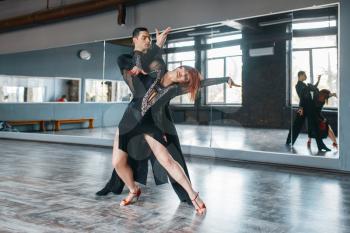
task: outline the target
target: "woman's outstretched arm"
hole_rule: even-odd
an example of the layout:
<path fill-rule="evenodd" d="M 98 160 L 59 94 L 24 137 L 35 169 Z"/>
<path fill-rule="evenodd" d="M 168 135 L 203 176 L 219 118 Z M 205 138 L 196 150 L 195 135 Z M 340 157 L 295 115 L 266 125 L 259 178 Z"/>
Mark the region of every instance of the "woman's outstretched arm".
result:
<path fill-rule="evenodd" d="M 227 82 L 230 88 L 233 86 L 237 87 L 241 87 L 242 86 L 237 84 L 229 77 L 224 77 L 220 78 L 210 78 L 202 80 L 201 81 L 200 86 L 201 88 L 220 84 L 225 83 Z M 185 86 L 178 86 L 180 87 L 176 95 L 178 95 L 187 94 L 189 91 L 187 87 Z"/>

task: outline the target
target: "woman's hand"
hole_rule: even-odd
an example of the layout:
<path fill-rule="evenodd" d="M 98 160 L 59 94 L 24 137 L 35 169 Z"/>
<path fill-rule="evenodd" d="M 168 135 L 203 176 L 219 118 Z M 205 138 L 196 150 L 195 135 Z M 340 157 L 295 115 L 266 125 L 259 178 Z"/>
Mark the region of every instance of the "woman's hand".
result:
<path fill-rule="evenodd" d="M 158 29 L 155 29 L 156 33 L 156 45 L 161 48 L 163 47 L 166 41 L 168 33 L 169 34 L 171 30 L 170 26 L 169 28 L 168 26 L 161 34 Z"/>
<path fill-rule="evenodd" d="M 240 87 L 242 86 L 235 83 L 234 82 L 232 79 L 233 78 L 229 78 L 228 82 L 229 88 L 232 88 L 232 86 L 239 87 Z"/>
<path fill-rule="evenodd" d="M 139 68 L 140 67 L 135 66 L 130 70 L 129 69 L 128 73 L 133 76 L 135 76 L 141 73 L 142 74 L 147 75 L 147 74 L 144 70 Z"/>

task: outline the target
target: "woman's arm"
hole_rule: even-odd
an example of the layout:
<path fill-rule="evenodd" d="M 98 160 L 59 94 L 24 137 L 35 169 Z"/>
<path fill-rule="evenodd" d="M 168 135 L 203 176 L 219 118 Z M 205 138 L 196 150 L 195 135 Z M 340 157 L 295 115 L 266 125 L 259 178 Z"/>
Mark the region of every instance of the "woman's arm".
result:
<path fill-rule="evenodd" d="M 227 82 L 231 89 L 232 86 L 239 87 L 241 87 L 242 86 L 237 84 L 229 77 L 223 77 L 221 78 L 210 78 L 202 80 L 201 79 L 200 88 L 221 84 Z M 179 95 L 185 94 L 189 92 L 187 87 L 185 86 L 181 86 L 176 94 Z"/>
<path fill-rule="evenodd" d="M 160 107 L 165 105 L 167 103 L 173 98 L 177 96 L 189 93 L 187 86 L 179 84 L 175 84 L 168 86 L 164 91 L 164 92 L 160 94 L 159 98 L 155 100 L 156 101 L 151 104 L 146 106 L 146 102 L 145 101 L 145 105 L 142 115 L 144 115 L 147 110 L 152 107 L 155 109 L 159 109 Z M 225 77 L 221 78 L 214 78 L 206 79 L 201 81 L 201 88 L 204 87 L 221 84 L 227 82 L 231 87 L 234 86 L 240 87 L 240 85 L 235 84 L 230 77 Z M 147 102 L 151 102 L 148 99 Z"/>
<path fill-rule="evenodd" d="M 230 88 L 233 86 L 237 87 L 241 87 L 242 86 L 237 84 L 229 77 L 224 77 L 222 78 L 210 78 L 202 80 L 201 81 L 201 89 L 202 87 L 206 87 L 208 86 L 221 84 L 227 82 Z"/>

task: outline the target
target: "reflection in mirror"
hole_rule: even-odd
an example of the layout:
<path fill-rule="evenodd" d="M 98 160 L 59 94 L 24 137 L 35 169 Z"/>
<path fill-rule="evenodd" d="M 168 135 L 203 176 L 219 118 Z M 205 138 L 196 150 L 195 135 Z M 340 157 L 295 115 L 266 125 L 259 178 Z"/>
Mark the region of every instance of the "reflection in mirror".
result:
<path fill-rule="evenodd" d="M 339 155 L 337 142 L 338 126 L 338 99 L 333 95 L 338 93 L 338 28 L 338 5 L 329 7 L 321 7 L 317 9 L 304 10 L 293 12 L 293 18 L 292 63 L 291 100 L 294 111 L 293 117 L 292 136 L 294 143 L 292 150 L 299 154 L 323 156 L 337 159 Z"/>
<path fill-rule="evenodd" d="M 312 140 L 311 151 L 306 147 L 308 139 L 308 124 L 305 118 L 298 138 L 294 145 L 285 145 L 289 129 L 292 138 L 297 135 L 294 125 L 300 99 L 294 88 L 298 81 L 297 74 L 300 70 L 305 70 L 308 83 L 316 84 L 318 74 L 322 75 L 318 86 L 319 90 L 328 89 L 337 94 L 338 88 L 338 6 L 330 6 L 251 18 L 208 23 L 204 25 L 172 30 L 168 37 L 163 56 L 169 71 L 181 65 L 193 66 L 200 71 L 204 79 L 228 76 L 243 87 L 229 88 L 226 83 L 201 89 L 195 100 L 191 101 L 188 95 L 179 96 L 170 101 L 170 106 L 182 145 L 190 145 L 229 149 L 262 151 L 308 155 L 317 152 L 316 143 Z M 101 42 L 24 53 L 20 55 L 0 55 L 1 62 L 11 67 L 10 62 L 22 68 L 21 72 L 1 67 L 0 74 L 14 76 L 78 77 L 82 79 L 83 88 L 80 92 L 84 101 L 78 107 L 70 108 L 65 105 L 50 105 L 39 118 L 44 119 L 67 120 L 56 133 L 113 138 L 116 128 L 128 102 L 132 99 L 129 88 L 124 81 L 117 64 L 118 55 L 133 52 L 131 37 Z M 48 90 L 42 85 L 29 84 L 28 79 L 23 87 L 40 89 L 34 90 L 15 89 L 19 85 L 8 85 L 0 90 L 0 100 L 5 102 L 29 100 L 36 101 L 46 97 Z M 332 97 L 322 107 L 322 111 L 336 136 L 338 132 L 337 115 L 338 99 Z M 54 95 L 48 101 L 65 101 L 64 95 L 68 96 L 67 101 L 80 101 L 75 95 L 70 95 L 69 88 L 59 88 L 68 92 L 56 90 L 62 83 L 57 82 Z M 17 119 L 14 111 L 9 115 L 10 108 L 6 108 L 4 103 L 0 112 L 8 114 L 1 119 L 12 120 Z M 80 57 L 80 50 L 88 50 L 90 59 L 86 61 Z M 26 119 L 37 119 L 37 116 L 26 116 Z M 75 83 L 71 88 L 77 88 L 80 84 Z M 334 143 L 327 138 L 325 144 Z M 90 129 L 89 120 L 94 123 Z"/>
<path fill-rule="evenodd" d="M 103 80 L 85 79 L 85 102 L 112 102 L 116 103 L 125 102 L 130 102 L 132 95 L 127 85 L 123 81 L 107 80 Z"/>
<path fill-rule="evenodd" d="M 80 102 L 80 79 L 74 78 L 66 78 L 38 77 L 26 76 L 0 75 L 0 103 L 36 103 L 59 102 Z"/>
<path fill-rule="evenodd" d="M 54 81 L 55 81 L 55 96 L 54 100 L 57 102 L 80 102 L 81 80 L 80 78 L 65 78 L 61 77 L 57 78 L 57 76 Z"/>
<path fill-rule="evenodd" d="M 101 137 L 111 139 L 113 139 L 117 129 L 119 122 L 122 117 L 126 107 L 133 97 L 131 92 L 128 86 L 124 80 L 118 65 L 118 57 L 123 54 L 131 54 L 133 49 L 132 46 L 132 41 L 130 37 L 125 39 L 117 39 L 105 42 L 104 78 L 103 83 L 94 81 L 95 89 L 91 90 L 91 92 L 97 92 L 96 88 L 100 90 L 101 95 L 100 102 L 105 104 L 102 105 L 103 124 L 101 126 Z"/>
<path fill-rule="evenodd" d="M 166 53 L 167 68 L 168 70 L 172 70 L 180 66 L 186 65 L 188 66 L 195 67 L 195 53 L 192 49 L 192 51 L 180 52 L 175 52 L 176 48 L 188 46 L 194 46 L 194 41 L 195 40 L 192 39 L 188 40 L 177 40 L 167 43 L 167 48 L 172 48 L 174 49 L 172 53 Z M 190 99 L 190 94 L 183 94 L 185 95 L 178 96 L 171 100 L 172 105 L 173 104 L 178 104 L 193 105 L 194 103 L 195 102 Z"/>
<path fill-rule="evenodd" d="M 221 84 L 204 88 L 200 90 L 195 101 L 191 101 L 188 95 L 179 96 L 170 101 L 173 118 L 183 145 L 201 146 L 230 149 L 247 150 L 258 150 L 287 153 L 290 149 L 284 145 L 290 122 L 290 107 L 287 103 L 287 87 L 290 79 L 291 61 L 290 56 L 292 33 L 291 29 L 292 19 L 292 13 L 280 14 L 241 20 L 230 20 L 182 29 L 173 29 L 169 35 L 164 51 L 164 57 L 168 70 L 184 65 L 193 66 L 201 72 L 204 79 L 213 79 L 230 76 L 236 84 L 242 84 L 241 88 L 229 88 L 227 84 Z M 112 44 L 127 45 L 131 51 L 131 39 L 127 40 L 117 40 L 109 42 L 109 51 L 105 54 L 112 54 L 113 48 Z M 106 69 L 106 78 L 110 79 L 108 73 L 115 75 Z M 106 64 L 111 63 L 112 59 L 106 59 Z M 112 107 L 107 112 L 113 112 Z"/>
<path fill-rule="evenodd" d="M 292 20 L 291 12 L 261 17 L 241 20 L 229 20 L 191 28 L 175 30 L 169 35 L 165 55 L 169 70 L 189 62 L 200 71 L 205 79 L 212 79 L 229 76 L 237 84 L 243 85 L 240 87 L 229 88 L 228 84 L 222 84 L 201 89 L 195 101 L 190 103 L 185 95 L 171 101 L 171 107 L 180 137 L 181 144 L 219 148 L 245 150 L 256 150 L 289 153 L 289 149 L 285 145 L 285 139 L 290 122 L 290 108 L 287 103 L 287 86 L 289 81 L 291 64 L 290 53 L 292 34 L 291 28 Z"/>
<path fill-rule="evenodd" d="M 90 132 L 97 128 L 101 127 L 103 118 L 101 106 L 97 104 L 86 104 L 81 100 L 85 93 L 81 86 L 85 83 L 83 79 L 90 79 L 96 77 L 103 77 L 103 55 L 104 49 L 103 42 L 91 43 L 62 47 L 0 55 L 0 121 L 6 121 L 14 130 L 10 131 L 29 132 L 38 132 L 48 134 L 54 134 L 87 136 L 91 136 Z M 88 51 L 90 60 L 85 59 L 86 52 L 82 55 L 81 50 Z M 97 137 L 102 133 L 96 133 L 92 136 Z"/>

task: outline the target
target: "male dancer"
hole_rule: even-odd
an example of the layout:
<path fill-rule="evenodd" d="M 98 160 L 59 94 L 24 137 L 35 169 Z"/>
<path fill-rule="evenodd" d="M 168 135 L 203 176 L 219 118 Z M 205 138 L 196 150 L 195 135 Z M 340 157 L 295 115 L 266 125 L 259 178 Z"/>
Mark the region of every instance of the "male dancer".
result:
<path fill-rule="evenodd" d="M 308 126 L 310 130 L 317 131 L 319 126 L 316 123 L 315 115 L 313 111 L 312 105 L 313 97 L 312 95 L 314 87 L 317 87 L 320 81 L 321 75 L 318 76 L 318 80 L 315 85 L 310 84 L 308 85 L 303 82 L 307 79 L 306 73 L 303 71 L 298 71 L 298 81 L 295 87 L 299 98 L 300 99 L 299 106 L 296 117 L 293 123 L 292 129 L 289 130 L 288 136 L 286 142 L 287 145 L 294 144 L 303 126 L 305 121 L 306 116 L 308 121 Z M 326 147 L 322 140 L 319 136 L 316 136 L 316 140 L 319 151 L 325 150 L 326 151 L 330 151 L 330 149 Z"/>
<path fill-rule="evenodd" d="M 121 70 L 128 70 L 134 76 L 145 74 L 157 70 L 166 71 L 165 64 L 160 53 L 156 54 L 165 43 L 167 35 L 170 31 L 170 27 L 161 33 L 157 29 L 156 32 L 157 41 L 155 47 L 151 49 L 151 43 L 149 33 L 146 28 L 136 28 L 133 33 L 133 38 L 134 50 L 132 54 L 126 54 L 119 57 L 118 62 Z M 181 149 L 179 145 L 176 129 L 171 119 L 170 112 L 167 105 L 164 109 L 164 115 L 167 119 L 161 120 L 161 127 L 164 131 L 164 136 L 170 141 L 168 149 L 174 153 L 181 153 Z M 117 175 L 114 169 L 110 179 L 103 189 L 96 193 L 96 195 L 101 196 L 106 195 L 111 192 L 117 194 L 121 194 L 124 184 Z M 172 182 L 172 186 L 178 195 L 180 200 L 190 202 L 189 198 L 180 185 L 176 183 Z M 167 182 L 167 176 L 165 173 L 154 177 L 157 185 Z M 118 133 L 116 136 L 113 150 L 118 149 L 116 145 Z M 187 168 L 184 164 L 184 169 L 187 176 L 189 177 Z M 134 56 L 136 52 L 137 54 L 141 54 L 141 56 Z M 148 60 L 151 56 L 153 63 Z M 153 161 L 151 156 L 151 161 L 153 166 Z M 130 80 L 125 79 L 126 83 Z M 141 139 L 139 143 L 142 143 Z M 132 59 L 136 57 L 137 59 Z"/>

